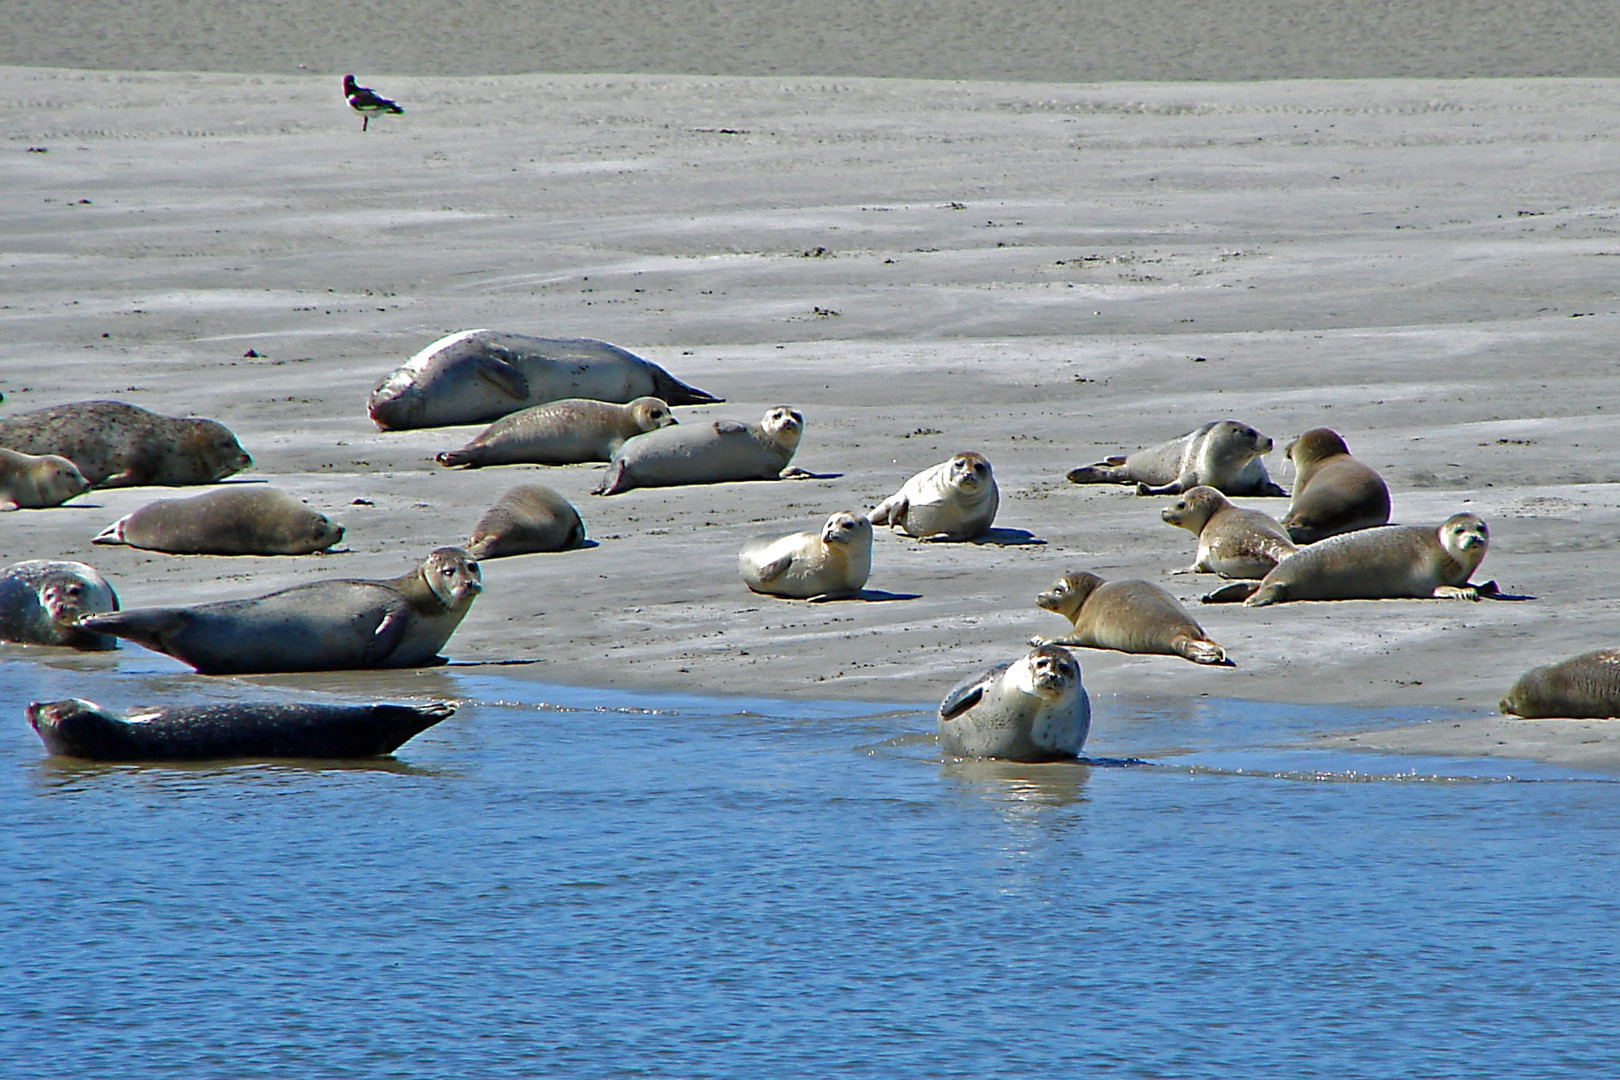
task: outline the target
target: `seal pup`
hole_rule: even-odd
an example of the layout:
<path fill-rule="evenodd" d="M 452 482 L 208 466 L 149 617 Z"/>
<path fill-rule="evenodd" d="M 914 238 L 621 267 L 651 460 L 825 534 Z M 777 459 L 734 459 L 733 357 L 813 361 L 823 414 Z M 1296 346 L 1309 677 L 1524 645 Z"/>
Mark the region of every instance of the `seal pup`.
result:
<path fill-rule="evenodd" d="M 1501 713 L 1527 718 L 1602 719 L 1620 717 L 1620 649 L 1609 648 L 1582 654 L 1560 662 L 1534 668 L 1520 677 L 1499 703 Z"/>
<path fill-rule="evenodd" d="M 90 485 L 75 464 L 66 458 L 55 454 L 32 455 L 0 447 L 0 511 L 56 507 L 90 489 Z"/>
<path fill-rule="evenodd" d="M 448 661 L 437 653 L 465 615 L 482 587 L 479 565 L 461 548 L 445 547 L 434 550 L 421 565 L 401 577 L 385 580 L 328 580 L 290 587 L 261 597 L 181 607 L 139 608 L 81 620 L 82 627 L 128 639 L 181 660 L 206 675 L 434 666 Z"/>
<path fill-rule="evenodd" d="M 781 536 L 763 536 L 748 540 L 739 553 L 739 573 L 749 589 L 757 593 L 817 602 L 853 596 L 862 590 L 870 574 L 873 539 L 872 523 L 866 518 L 846 511 L 829 516 L 818 532 L 804 531 Z"/>
<path fill-rule="evenodd" d="M 71 460 L 92 487 L 199 485 L 213 483 L 253 464 L 228 428 L 211 419 L 167 417 L 120 401 L 100 400 L 50 406 L 0 420 L 0 445 L 31 454 L 54 454 Z"/>
<path fill-rule="evenodd" d="M 614 455 L 593 494 L 610 495 L 638 487 L 669 486 L 780 478 L 796 450 L 805 425 L 801 412 L 780 405 L 767 411 L 759 423 L 746 425 L 736 421 L 721 420 L 662 428 L 629 438 Z"/>
<path fill-rule="evenodd" d="M 1389 522 L 1392 501 L 1386 484 L 1376 471 L 1352 457 L 1341 435 L 1326 427 L 1310 429 L 1288 444 L 1284 453 L 1295 464 L 1296 474 L 1290 506 L 1281 521 L 1295 544 L 1307 544 L 1352 531 L 1385 525 Z"/>
<path fill-rule="evenodd" d="M 897 491 L 872 510 L 868 516 L 873 525 L 888 525 L 924 541 L 967 541 L 982 535 L 990 528 L 999 505 L 999 493 L 989 461 L 976 452 L 964 452 L 911 476 Z"/>
<path fill-rule="evenodd" d="M 466 550 L 471 557 L 478 560 L 541 552 L 556 551 L 579 547 L 585 542 L 585 528 L 576 509 L 564 496 L 543 484 L 519 485 L 505 492 L 493 506 L 483 514 L 472 531 Z"/>
<path fill-rule="evenodd" d="M 1115 650 L 1128 653 L 1178 655 L 1199 664 L 1230 665 L 1223 648 L 1209 639 L 1172 594 L 1157 585 L 1137 578 L 1110 582 L 1093 573 L 1080 571 L 1063 574 L 1051 588 L 1037 595 L 1036 605 L 1069 619 L 1073 625 L 1072 632 L 1057 638 L 1031 637 L 1030 644 L 1077 646 Z"/>
<path fill-rule="evenodd" d="M 288 494 L 274 488 L 251 486 L 228 486 L 190 497 L 157 500 L 119 519 L 92 539 L 92 544 L 123 545 L 174 554 L 235 555 L 303 555 L 325 550 L 343 540 L 345 528 Z"/>
<path fill-rule="evenodd" d="M 444 451 L 435 456 L 440 465 L 476 468 L 491 465 L 522 464 L 562 465 L 589 462 L 608 462 L 628 438 L 677 423 L 668 404 L 657 397 L 643 396 L 625 404 L 570 398 L 529 407 L 500 418 L 459 450 Z"/>
<path fill-rule="evenodd" d="M 1259 582 L 1235 582 L 1203 597 L 1204 603 L 1244 602 L 1247 607 L 1306 600 L 1411 598 L 1478 599 L 1484 586 L 1469 585 L 1468 579 L 1485 557 L 1489 535 L 1487 525 L 1473 513 L 1457 513 L 1437 527 L 1388 525 L 1342 534 L 1302 548 L 1283 560 Z"/>
<path fill-rule="evenodd" d="M 83 629 L 78 623 L 83 616 L 119 611 L 119 601 L 112 587 L 99 572 L 87 564 L 71 561 L 31 560 L 11 565 L 0 571 L 0 641 L 70 647 L 86 651 L 117 649 L 117 638 Z"/>
<path fill-rule="evenodd" d="M 946 695 L 938 710 L 937 729 L 941 749 L 951 756 L 997 758 L 1028 763 L 1077 758 L 1090 730 L 1090 701 L 1081 681 L 1080 665 L 1072 653 L 1051 645 L 1039 646 L 1018 660 L 996 665 L 961 682 Z"/>
<path fill-rule="evenodd" d="M 455 706 L 446 703 L 412 706 L 385 704 L 361 705 L 237 703 L 139 709 L 123 717 L 81 698 L 33 703 L 27 706 L 26 716 L 50 754 L 100 761 L 179 761 L 224 758 L 355 758 L 389 755 L 409 739 L 454 714 Z"/>
<path fill-rule="evenodd" d="M 1249 426 L 1232 420 L 1210 422 L 1187 434 L 1125 456 L 1114 455 L 1092 465 L 1077 467 L 1066 474 L 1068 480 L 1076 484 L 1097 483 L 1137 484 L 1138 495 L 1180 494 L 1198 485 L 1211 486 L 1227 495 L 1282 496 L 1289 494 L 1271 480 L 1260 457 L 1272 449 L 1274 441 Z"/>
<path fill-rule="evenodd" d="M 1262 578 L 1282 559 L 1298 549 L 1280 523 L 1263 512 L 1237 507 L 1215 488 L 1201 484 L 1183 493 L 1174 504 L 1161 512 L 1162 521 L 1194 533 L 1198 538 L 1197 558 L 1191 566 L 1173 571 L 1172 574 L 1213 573 L 1228 578 Z"/>
<path fill-rule="evenodd" d="M 403 115 L 404 109 L 395 102 L 380 95 L 368 88 L 359 85 L 353 74 L 346 74 L 343 78 L 343 91 L 348 105 L 363 117 L 362 132 L 368 131 L 369 119 L 376 115 Z"/>
<path fill-rule="evenodd" d="M 519 409 L 569 397 L 621 403 L 651 395 L 675 406 L 714 403 L 722 400 L 680 381 L 658 366 L 614 345 L 594 339 L 552 339 L 477 329 L 453 333 L 431 343 L 383 379 L 370 396 L 367 413 L 380 429 L 387 430 L 492 422 Z"/>

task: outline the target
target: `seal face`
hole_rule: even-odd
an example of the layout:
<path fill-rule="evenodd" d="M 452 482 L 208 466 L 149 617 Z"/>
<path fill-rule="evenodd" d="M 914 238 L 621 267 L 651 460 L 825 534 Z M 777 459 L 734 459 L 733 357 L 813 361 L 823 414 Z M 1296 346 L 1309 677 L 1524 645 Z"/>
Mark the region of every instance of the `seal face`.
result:
<path fill-rule="evenodd" d="M 108 545 L 119 544 L 174 554 L 235 555 L 304 555 L 328 549 L 343 539 L 344 528 L 283 491 L 265 487 L 229 486 L 186 498 L 157 500 L 118 520 L 92 539 L 93 543 Z"/>
<path fill-rule="evenodd" d="M 458 332 L 433 342 L 381 381 L 369 399 L 368 413 L 380 429 L 389 430 L 490 422 L 523 408 L 569 397 L 619 403 L 650 395 L 673 405 L 704 404 L 722 400 L 673 378 L 666 370 L 619 347 L 593 339 L 553 339 L 477 329 Z"/>
<path fill-rule="evenodd" d="M 1329 428 L 1314 428 L 1287 445 L 1286 454 L 1296 465 L 1296 479 L 1289 509 L 1281 521 L 1295 544 L 1307 544 L 1355 530 L 1387 525 L 1392 503 L 1386 484 L 1376 471 L 1352 457 L 1342 437 Z"/>
<path fill-rule="evenodd" d="M 1502 713 L 1527 718 L 1603 719 L 1620 717 L 1620 649 L 1609 648 L 1590 652 L 1556 663 L 1535 668 L 1521 676 L 1502 699 L 1499 706 Z"/>
<path fill-rule="evenodd" d="M 1197 663 L 1230 666 L 1223 648 L 1211 640 L 1171 593 L 1148 581 L 1136 579 L 1109 582 L 1088 571 L 1063 574 L 1050 589 L 1038 595 L 1036 605 L 1071 620 L 1073 632 L 1057 638 L 1031 637 L 1031 643 L 1101 648 L 1130 653 L 1178 655 Z"/>
<path fill-rule="evenodd" d="M 83 698 L 31 703 L 25 713 L 50 754 L 102 761 L 174 761 L 225 758 L 358 758 L 390 754 L 409 739 L 454 714 L 454 706 L 442 702 L 423 706 L 240 703 L 143 709 L 122 718 Z"/>
<path fill-rule="evenodd" d="M 609 461 L 626 440 L 634 436 L 677 423 L 669 405 L 657 397 L 642 396 L 624 405 L 574 398 L 524 408 L 501 418 L 462 448 L 435 455 L 441 465 L 470 468 L 521 463 L 553 465 Z"/>
<path fill-rule="evenodd" d="M 1090 700 L 1082 684 L 1079 662 L 1064 649 L 1045 644 L 1018 660 L 1000 664 L 962 681 L 947 694 L 939 707 L 937 723 L 938 737 L 943 751 L 951 756 L 1034 762 L 1073 759 L 1082 749 L 1090 728 Z"/>
<path fill-rule="evenodd" d="M 115 592 L 102 575 L 86 563 L 67 561 L 31 560 L 10 565 L 0 572 L 0 641 L 69 647 L 85 651 L 111 650 L 117 647 L 117 638 L 89 631 L 77 625 L 81 617 L 117 611 L 120 606 Z"/>
<path fill-rule="evenodd" d="M 585 542 L 585 528 L 574 506 L 559 493 L 542 484 L 519 485 L 507 491 L 479 520 L 473 530 L 466 549 L 471 558 L 482 560 L 530 553 L 556 551 L 578 547 Z"/>
<path fill-rule="evenodd" d="M 1227 578 L 1262 578 L 1281 560 L 1298 549 L 1280 523 L 1263 513 L 1235 506 L 1221 493 L 1212 487 L 1201 485 L 1188 490 L 1160 514 L 1166 523 L 1191 531 L 1198 537 L 1197 557 L 1191 566 L 1171 573 L 1214 573 Z"/>
<path fill-rule="evenodd" d="M 55 454 L 73 461 L 86 481 L 95 487 L 196 485 L 215 482 L 253 464 L 230 431 L 212 419 L 169 417 L 118 401 L 89 401 L 47 407 L 0 420 L 0 445 L 30 454 Z"/>
<path fill-rule="evenodd" d="M 874 508 L 868 516 L 874 525 L 888 525 L 911 536 L 928 541 L 967 541 L 981 536 L 992 526 L 999 504 L 999 493 L 989 461 L 976 452 L 964 452 L 910 477 L 899 490 Z"/>
<path fill-rule="evenodd" d="M 796 451 L 805 425 L 803 415 L 791 407 L 779 406 L 768 410 L 759 423 L 748 425 L 726 420 L 666 427 L 629 438 L 614 455 L 593 494 L 612 495 L 632 488 L 778 479 Z"/>
<path fill-rule="evenodd" d="M 1271 480 L 1260 457 L 1272 449 L 1273 441 L 1250 426 L 1233 420 L 1212 421 L 1178 438 L 1124 456 L 1114 455 L 1091 465 L 1078 467 L 1065 475 L 1072 483 L 1113 483 L 1136 484 L 1140 495 L 1180 494 L 1197 485 L 1212 486 L 1226 495 L 1287 496 L 1286 492 Z"/>
<path fill-rule="evenodd" d="M 56 507 L 90 489 L 90 485 L 74 463 L 63 456 L 49 454 L 36 456 L 0 447 L 0 511 Z"/>
<path fill-rule="evenodd" d="M 818 532 L 801 532 L 780 536 L 761 536 L 748 541 L 739 552 L 739 572 L 747 587 L 757 593 L 816 602 L 857 595 L 865 585 L 870 573 L 873 536 L 871 521 L 854 513 L 840 512 L 828 517 Z"/>

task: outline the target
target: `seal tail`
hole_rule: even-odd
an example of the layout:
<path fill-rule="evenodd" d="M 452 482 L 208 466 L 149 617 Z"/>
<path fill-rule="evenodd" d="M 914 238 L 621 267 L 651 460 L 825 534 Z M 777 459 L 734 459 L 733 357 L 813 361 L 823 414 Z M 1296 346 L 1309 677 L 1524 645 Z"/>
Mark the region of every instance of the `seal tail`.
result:
<path fill-rule="evenodd" d="M 92 615 L 80 619 L 76 624 L 79 628 L 102 634 L 131 640 L 151 650 L 174 655 L 166 646 L 164 639 L 178 632 L 186 626 L 187 620 L 184 610 L 172 608 L 146 608 Z"/>
<path fill-rule="evenodd" d="M 448 467 L 462 466 L 468 468 L 478 468 L 481 463 L 475 460 L 475 454 L 468 448 L 463 448 L 458 450 L 445 451 L 436 455 L 435 459 L 441 466 Z"/>
<path fill-rule="evenodd" d="M 694 405 L 719 403 L 725 400 L 678 380 L 667 372 L 660 369 L 655 377 L 655 388 L 654 395 L 672 406 Z"/>
<path fill-rule="evenodd" d="M 128 543 L 125 537 L 125 528 L 129 518 L 129 514 L 113 523 L 92 539 L 92 544 L 113 545 L 123 545 Z"/>

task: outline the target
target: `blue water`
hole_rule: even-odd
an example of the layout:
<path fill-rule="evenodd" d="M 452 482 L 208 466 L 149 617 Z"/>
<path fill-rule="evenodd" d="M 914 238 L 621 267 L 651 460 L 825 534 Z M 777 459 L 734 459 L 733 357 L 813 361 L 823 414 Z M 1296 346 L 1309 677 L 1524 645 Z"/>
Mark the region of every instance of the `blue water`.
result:
<path fill-rule="evenodd" d="M 558 688 L 466 670 L 350 677 L 346 698 L 461 699 L 457 715 L 378 763 L 99 766 L 48 759 L 20 712 L 28 699 L 79 695 L 117 706 L 207 698 L 320 699 L 322 680 L 201 680 L 164 659 L 126 649 L 119 657 L 0 663 L 0 1075 L 8 1077 L 1003 1076 L 1255 1077 L 1597 1077 L 1620 1071 L 1620 784 L 1566 770 L 1491 761 L 1439 761 L 1310 751 L 1297 740 L 1381 718 L 1199 698 L 1177 709 L 1099 699 L 1087 765 L 941 765 L 926 709 L 649 696 Z"/>

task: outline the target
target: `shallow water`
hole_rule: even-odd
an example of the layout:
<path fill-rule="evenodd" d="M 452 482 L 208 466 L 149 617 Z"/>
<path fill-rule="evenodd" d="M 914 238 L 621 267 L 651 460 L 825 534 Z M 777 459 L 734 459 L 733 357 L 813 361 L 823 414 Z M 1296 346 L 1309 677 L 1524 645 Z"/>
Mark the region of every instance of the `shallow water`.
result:
<path fill-rule="evenodd" d="M 549 687 L 469 668 L 373 676 L 382 696 L 461 699 L 458 714 L 378 763 L 99 766 L 47 758 L 20 713 L 28 699 L 85 696 L 113 706 L 212 698 L 320 698 L 286 680 L 200 680 L 164 658 L 124 649 L 119 657 L 0 662 L 0 873 L 0 1073 L 9 1076 L 587 1076 L 1067 1076 L 1103 1064 L 1126 1076 L 1383 1076 L 1604 1075 L 1620 1055 L 1620 905 L 1614 890 L 1620 785 L 1567 770 L 1495 761 L 1446 761 L 1310 751 L 1296 741 L 1320 731 L 1423 718 L 1197 699 L 1177 710 L 1100 698 L 1086 765 L 940 764 L 926 709 L 656 696 Z"/>

